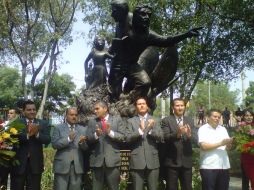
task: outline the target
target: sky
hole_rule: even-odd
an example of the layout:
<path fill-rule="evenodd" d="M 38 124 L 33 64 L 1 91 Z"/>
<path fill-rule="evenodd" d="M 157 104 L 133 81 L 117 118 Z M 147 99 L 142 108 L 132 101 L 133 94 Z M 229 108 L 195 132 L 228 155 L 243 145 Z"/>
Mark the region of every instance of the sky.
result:
<path fill-rule="evenodd" d="M 69 63 L 62 65 L 61 66 L 58 70 L 59 73 L 67 73 L 73 77 L 73 80 L 77 87 L 77 89 L 80 89 L 84 84 L 84 73 L 85 75 L 84 68 L 84 62 L 92 47 L 88 45 L 88 40 L 85 38 L 84 33 L 88 35 L 89 25 L 83 23 L 82 20 L 82 14 L 79 13 L 77 16 L 78 16 L 77 21 L 74 25 L 73 32 L 74 40 L 72 44 L 66 48 L 63 52 L 63 59 Z M 245 89 L 247 89 L 249 85 L 249 81 L 254 81 L 254 70 L 249 70 L 244 72 L 245 74 L 244 85 Z M 230 82 L 230 88 L 232 91 L 237 89 L 242 90 L 242 83 L 239 75 L 239 78 L 236 79 Z M 239 93 L 239 100 L 241 103 L 241 93 Z"/>

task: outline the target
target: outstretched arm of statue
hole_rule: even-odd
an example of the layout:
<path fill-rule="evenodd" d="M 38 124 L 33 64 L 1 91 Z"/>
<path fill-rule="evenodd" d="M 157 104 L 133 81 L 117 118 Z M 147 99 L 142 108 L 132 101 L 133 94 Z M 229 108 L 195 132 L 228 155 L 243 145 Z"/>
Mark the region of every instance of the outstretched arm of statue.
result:
<path fill-rule="evenodd" d="M 165 47 L 172 46 L 186 39 L 186 38 L 190 38 L 195 36 L 195 37 L 199 36 L 199 32 L 202 28 L 203 27 L 198 27 L 196 28 L 190 29 L 188 32 L 181 34 L 173 36 L 162 36 L 152 31 L 150 31 L 150 34 L 149 45 L 152 45 L 161 47 Z"/>

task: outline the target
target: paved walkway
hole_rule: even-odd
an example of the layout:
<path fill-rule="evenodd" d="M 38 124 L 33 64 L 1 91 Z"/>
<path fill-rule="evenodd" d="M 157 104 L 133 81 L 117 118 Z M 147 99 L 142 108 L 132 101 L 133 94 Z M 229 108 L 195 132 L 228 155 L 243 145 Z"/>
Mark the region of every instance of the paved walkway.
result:
<path fill-rule="evenodd" d="M 231 177 L 230 178 L 230 183 L 229 187 L 230 185 L 229 190 L 241 190 L 241 178 Z"/>

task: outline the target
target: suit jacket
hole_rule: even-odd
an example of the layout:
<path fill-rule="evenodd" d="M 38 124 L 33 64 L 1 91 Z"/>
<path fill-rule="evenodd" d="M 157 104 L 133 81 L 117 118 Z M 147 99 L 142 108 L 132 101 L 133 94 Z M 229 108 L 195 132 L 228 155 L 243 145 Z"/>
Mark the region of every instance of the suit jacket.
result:
<path fill-rule="evenodd" d="M 174 115 L 169 115 L 171 116 L 165 117 L 162 121 L 161 125 L 163 131 L 165 144 L 163 152 L 164 156 L 164 166 L 171 167 L 182 167 L 191 168 L 192 166 L 192 141 L 195 140 L 196 142 L 196 131 L 195 129 L 193 120 L 188 117 L 183 116 L 183 124 L 187 124 L 191 127 L 192 135 L 190 139 L 186 138 L 186 139 L 177 138 L 177 135 L 178 125 Z"/>
<path fill-rule="evenodd" d="M 87 150 L 88 148 L 87 143 L 85 142 L 81 144 L 78 143 L 81 135 L 86 136 L 86 127 L 81 126 L 76 124 L 75 127 L 75 137 L 73 142 L 68 142 L 68 138 L 70 131 L 69 126 L 65 123 L 56 126 L 53 131 L 52 138 L 52 144 L 53 148 L 57 150 L 54 158 L 53 167 L 53 172 L 56 173 L 61 174 L 65 174 L 69 173 L 70 169 L 71 162 L 74 161 L 75 173 L 80 174 L 84 173 L 84 165 L 83 150 Z"/>
<path fill-rule="evenodd" d="M 132 118 L 128 119 L 128 125 L 126 131 L 126 142 L 129 143 L 131 149 L 130 164 L 130 169 L 143 169 L 146 167 L 149 169 L 155 169 L 160 167 L 159 161 L 158 150 L 158 143 L 161 142 L 162 138 L 162 131 L 157 121 L 154 127 L 151 131 L 148 131 L 147 128 L 144 130 L 144 134 L 145 135 L 141 136 L 138 130 L 140 126 L 140 120 L 139 116 L 135 116 Z M 155 119 L 151 116 L 149 114 L 145 122 L 145 127 L 146 127 L 148 123 L 148 119 Z"/>
<path fill-rule="evenodd" d="M 24 128 L 20 130 L 18 136 L 19 142 L 19 146 L 14 148 L 16 152 L 16 158 L 19 162 L 20 163 L 16 166 L 12 168 L 13 172 L 17 174 L 24 174 L 25 172 L 26 166 L 28 162 L 28 156 L 29 156 L 31 171 L 32 174 L 38 174 L 42 173 L 44 168 L 43 159 L 43 144 L 47 145 L 48 144 L 49 144 L 51 139 L 50 136 L 50 127 L 47 121 L 45 121 L 38 119 L 34 119 L 34 123 L 38 123 L 39 125 L 39 137 L 32 136 L 28 138 L 27 137 L 28 130 L 27 127 Z M 27 126 L 26 118 L 22 118 L 18 120 L 22 123 L 23 123 Z"/>
<path fill-rule="evenodd" d="M 119 147 L 120 143 L 124 142 L 125 138 L 124 131 L 125 133 L 125 131 L 121 117 L 109 115 L 108 121 L 107 121 L 111 126 L 111 130 L 114 131 L 114 136 L 113 138 L 108 135 L 104 134 L 97 139 L 96 140 L 95 135 L 96 125 L 97 125 L 102 128 L 102 125 L 100 119 L 98 118 L 93 119 L 88 122 L 88 128 L 87 130 L 89 147 L 91 148 L 90 163 L 90 167 L 102 167 L 105 161 L 106 168 L 107 167 L 115 167 L 120 166 L 120 151 Z"/>

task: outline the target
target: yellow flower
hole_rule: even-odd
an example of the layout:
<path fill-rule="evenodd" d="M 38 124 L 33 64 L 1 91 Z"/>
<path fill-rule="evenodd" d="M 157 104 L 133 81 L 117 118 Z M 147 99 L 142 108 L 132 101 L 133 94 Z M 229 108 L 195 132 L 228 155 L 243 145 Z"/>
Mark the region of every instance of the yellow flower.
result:
<path fill-rule="evenodd" d="M 2 139 L 6 139 L 10 138 L 10 134 L 5 132 L 4 132 L 2 136 L 4 138 Z"/>
<path fill-rule="evenodd" d="M 14 128 L 10 128 L 10 133 L 14 135 L 15 135 L 19 132 Z"/>
<path fill-rule="evenodd" d="M 0 143 L 4 142 L 3 141 L 3 139 L 0 135 Z"/>

